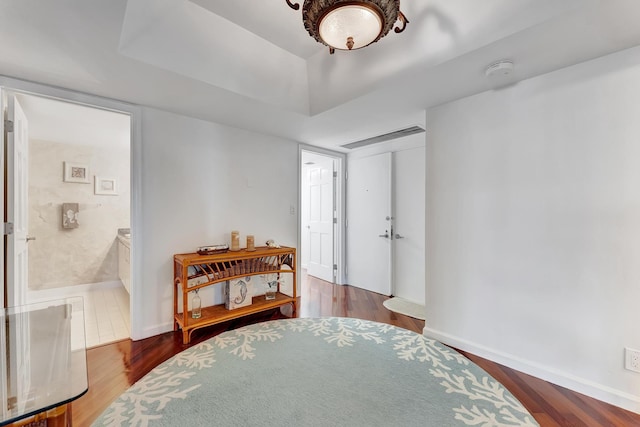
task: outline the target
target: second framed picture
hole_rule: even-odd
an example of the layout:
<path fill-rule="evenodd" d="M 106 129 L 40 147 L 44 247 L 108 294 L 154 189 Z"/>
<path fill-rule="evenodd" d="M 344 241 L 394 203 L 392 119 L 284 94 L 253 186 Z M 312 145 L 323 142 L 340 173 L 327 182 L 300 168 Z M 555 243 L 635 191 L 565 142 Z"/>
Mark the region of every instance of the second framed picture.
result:
<path fill-rule="evenodd" d="M 99 195 L 117 195 L 117 182 L 115 178 L 107 177 L 103 177 L 95 176 L 95 181 L 94 194 Z"/>

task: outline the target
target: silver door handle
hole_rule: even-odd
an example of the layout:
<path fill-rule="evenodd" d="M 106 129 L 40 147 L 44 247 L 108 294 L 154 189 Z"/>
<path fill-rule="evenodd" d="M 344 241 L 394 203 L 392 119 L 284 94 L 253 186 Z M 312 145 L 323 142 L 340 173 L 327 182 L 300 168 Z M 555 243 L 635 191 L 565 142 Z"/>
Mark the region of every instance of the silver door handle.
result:
<path fill-rule="evenodd" d="M 36 237 L 27 236 L 25 240 L 27 241 L 25 242 L 28 242 L 32 240 L 36 240 Z"/>
<path fill-rule="evenodd" d="M 396 239 L 401 239 L 405 238 L 405 237 L 398 234 L 397 234 L 393 237 Z"/>
<path fill-rule="evenodd" d="M 379 237 L 388 238 L 390 237 L 388 233 L 387 231 L 387 233 L 379 235 Z"/>

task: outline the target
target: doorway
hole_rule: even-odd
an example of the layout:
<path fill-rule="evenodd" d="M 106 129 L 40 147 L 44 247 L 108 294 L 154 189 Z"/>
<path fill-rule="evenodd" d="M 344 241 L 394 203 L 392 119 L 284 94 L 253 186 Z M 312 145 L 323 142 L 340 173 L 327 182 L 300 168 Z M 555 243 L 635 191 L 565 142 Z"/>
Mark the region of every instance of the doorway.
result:
<path fill-rule="evenodd" d="M 336 154 L 305 149 L 301 151 L 300 180 L 300 230 L 301 266 L 306 274 L 331 283 L 341 283 L 342 271 L 341 256 L 342 252 L 342 215 L 341 211 L 342 201 L 342 174 L 343 156 Z"/>
<path fill-rule="evenodd" d="M 348 244 L 347 257 L 349 265 L 348 279 L 350 284 L 374 292 L 385 295 L 392 295 L 392 253 L 394 239 L 392 199 L 392 153 L 383 153 L 378 155 L 349 159 L 349 178 L 347 182 L 348 204 Z"/>
<path fill-rule="evenodd" d="M 368 152 L 356 153 L 349 156 L 347 189 L 348 199 L 348 232 L 347 236 L 348 284 L 388 296 L 392 295 L 420 305 L 424 305 L 425 291 L 425 174 L 426 154 L 422 136 L 412 136 L 416 143 L 408 144 L 407 148 L 375 153 Z"/>
<path fill-rule="evenodd" d="M 21 304 L 77 296 L 84 298 L 87 343 L 89 347 L 131 336 L 130 299 L 128 290 L 123 287 L 118 264 L 122 241 L 130 248 L 131 202 L 130 168 L 131 148 L 131 119 L 129 114 L 21 92 L 7 91 L 5 98 L 22 109 L 28 132 L 27 161 L 22 169 L 26 172 L 26 192 L 7 179 L 7 212 L 12 212 L 12 202 L 20 200 L 26 213 L 26 251 L 23 280 L 7 280 L 8 294 L 23 295 L 19 298 L 8 298 L 7 305 Z M 9 278 L 15 276 L 15 267 L 7 261 L 6 269 Z M 7 171 L 14 169 L 15 162 L 7 155 Z M 14 250 L 7 246 L 7 260 L 11 259 Z"/>

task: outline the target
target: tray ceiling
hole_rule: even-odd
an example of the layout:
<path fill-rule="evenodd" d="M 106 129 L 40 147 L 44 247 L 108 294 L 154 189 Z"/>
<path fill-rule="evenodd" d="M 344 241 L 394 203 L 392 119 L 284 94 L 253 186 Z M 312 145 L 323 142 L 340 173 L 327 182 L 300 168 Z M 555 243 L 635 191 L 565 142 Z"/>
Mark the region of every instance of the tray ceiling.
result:
<path fill-rule="evenodd" d="M 640 16 L 640 2 L 633 0 L 449 0 L 401 1 L 401 8 L 411 22 L 402 34 L 391 33 L 366 49 L 329 55 L 326 47 L 314 41 L 303 27 L 300 11 L 291 10 L 283 0 L 49 0 L 5 0 L 0 3 L 0 36 L 14 42 L 0 45 L 0 72 L 6 75 L 104 96 L 330 148 L 413 125 L 423 125 L 425 108 L 493 88 L 483 72 L 486 66 L 505 57 L 515 62 L 514 80 L 520 80 L 640 44 L 640 29 L 634 17 Z"/>

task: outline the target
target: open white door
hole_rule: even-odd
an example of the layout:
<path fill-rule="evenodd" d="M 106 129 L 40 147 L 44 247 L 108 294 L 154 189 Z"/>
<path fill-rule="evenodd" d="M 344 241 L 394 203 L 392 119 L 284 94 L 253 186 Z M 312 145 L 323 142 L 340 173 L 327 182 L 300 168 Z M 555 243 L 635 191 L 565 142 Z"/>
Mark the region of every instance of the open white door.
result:
<path fill-rule="evenodd" d="M 7 402 L 9 396 L 8 387 L 7 369 L 0 369 L 0 402 Z M 0 325 L 6 325 L 4 291 L 4 274 L 0 276 L 0 283 L 2 281 L 3 289 L 0 293 L 0 309 Z M 0 355 L 5 356 L 8 350 L 7 345 L 6 328 L 0 326 Z M 4 155 L 6 143 L 4 124 L 4 120 L 0 120 L 0 127 L 3 140 L 2 150 L 0 148 L 0 164 L 4 165 Z M 0 113 L 4 118 L 5 106 L 5 94 L 3 89 L 0 89 Z M 0 244 L 0 266 L 2 267 L 0 271 L 4 272 L 4 244 Z M 2 404 L 0 412 L 4 419 L 8 413 L 7 405 Z M 0 174 L 0 188 L 4 188 L 4 174 Z M 0 200 L 0 211 L 4 212 L 4 196 Z"/>
<path fill-rule="evenodd" d="M 326 281 L 334 282 L 334 214 L 335 210 L 334 187 L 334 159 L 325 156 L 314 155 L 312 164 L 305 165 L 304 169 L 305 177 L 304 181 L 308 187 L 304 189 L 308 195 L 305 199 L 308 205 L 304 211 L 309 213 L 307 226 L 309 251 L 308 267 L 308 274 Z"/>
<path fill-rule="evenodd" d="M 350 160 L 348 166 L 347 195 L 348 199 L 347 212 L 348 223 L 347 228 L 347 244 L 348 284 L 386 295 L 391 295 L 392 226 L 391 185 L 391 152 L 373 156 Z"/>
<path fill-rule="evenodd" d="M 14 95 L 10 94 L 7 97 L 7 119 L 5 123 L 6 145 L 6 192 L 5 196 L 6 210 L 5 222 L 12 224 L 13 230 L 6 235 L 6 284 L 7 306 L 18 306 L 26 304 L 26 299 L 28 283 L 28 242 L 27 238 L 28 230 L 28 123 L 24 113 L 18 101 Z"/>
<path fill-rule="evenodd" d="M 6 273 L 6 280 L 4 284 L 6 291 L 5 306 L 16 307 L 26 304 L 27 278 L 27 264 L 28 166 L 28 124 L 24 113 L 14 94 L 1 93 L 2 111 L 5 118 L 4 125 L 4 140 L 6 156 L 4 162 L 6 177 L 5 193 L 2 200 L 5 204 L 6 262 L 4 266 Z M 13 322 L 5 324 L 7 318 L 3 315 L 3 334 L 1 334 L 3 343 L 11 342 L 12 346 L 3 348 L 7 369 L 0 377 L 3 402 L 12 397 L 16 397 L 19 405 L 25 405 L 30 388 L 31 372 L 29 360 L 30 342 L 29 320 L 27 316 L 16 316 Z"/>

